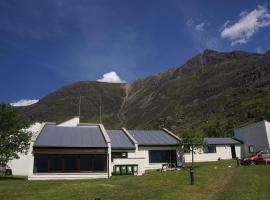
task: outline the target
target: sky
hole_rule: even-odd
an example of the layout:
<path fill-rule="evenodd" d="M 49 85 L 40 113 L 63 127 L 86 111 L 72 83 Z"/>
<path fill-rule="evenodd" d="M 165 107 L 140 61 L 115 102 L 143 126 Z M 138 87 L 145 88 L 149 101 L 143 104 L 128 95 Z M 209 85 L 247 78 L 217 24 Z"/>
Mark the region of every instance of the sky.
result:
<path fill-rule="evenodd" d="M 64 85 L 83 80 L 95 80 L 107 82 L 130 82 L 183 64 L 190 58 L 206 49 L 211 49 L 219 51 L 227 51 L 242 50 L 252 52 L 263 53 L 270 50 L 270 0 L 259 1 L 249 0 L 199 0 L 195 1 L 191 0 L 131 0 L 26 0 L 22 1 L 14 0 L 0 0 L 0 102 L 16 103 L 12 105 L 27 105 L 35 102 Z"/>

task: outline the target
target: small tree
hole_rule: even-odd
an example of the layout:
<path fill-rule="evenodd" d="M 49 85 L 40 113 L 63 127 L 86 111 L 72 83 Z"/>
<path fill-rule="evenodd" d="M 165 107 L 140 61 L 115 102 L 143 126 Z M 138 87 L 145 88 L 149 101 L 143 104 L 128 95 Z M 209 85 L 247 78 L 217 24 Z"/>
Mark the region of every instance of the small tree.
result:
<path fill-rule="evenodd" d="M 191 152 L 192 156 L 192 167 L 193 169 L 194 161 L 194 155 L 198 149 L 202 148 L 206 145 L 204 140 L 205 134 L 203 131 L 197 130 L 189 130 L 185 132 L 184 132 L 182 136 L 182 140 L 179 143 L 180 151 L 183 156 L 185 152 Z"/>
<path fill-rule="evenodd" d="M 29 132 L 25 129 L 29 127 L 29 123 L 17 112 L 17 109 L 7 104 L 0 104 L 0 164 L 5 164 L 9 161 L 15 158 L 19 158 L 19 153 L 27 153 L 28 147 L 29 149 L 30 140 L 31 136 Z"/>

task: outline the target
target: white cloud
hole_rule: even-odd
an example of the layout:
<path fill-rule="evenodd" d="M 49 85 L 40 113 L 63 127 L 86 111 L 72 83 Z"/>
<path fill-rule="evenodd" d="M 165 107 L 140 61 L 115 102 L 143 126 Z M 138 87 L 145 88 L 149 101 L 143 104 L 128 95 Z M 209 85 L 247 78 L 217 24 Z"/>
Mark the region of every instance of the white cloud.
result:
<path fill-rule="evenodd" d="M 35 99 L 31 100 L 33 99 L 22 99 L 17 102 L 11 103 L 9 104 L 16 107 L 17 106 L 28 106 L 36 103 L 40 100 Z"/>
<path fill-rule="evenodd" d="M 127 81 L 125 81 L 120 79 L 120 78 L 117 74 L 117 73 L 113 71 L 108 73 L 103 74 L 103 78 L 97 80 L 97 81 L 102 82 L 117 83 L 123 83 Z"/>
<path fill-rule="evenodd" d="M 200 24 L 199 24 L 195 26 L 195 30 L 200 31 L 204 31 L 204 25 L 206 24 L 202 23 Z"/>
<path fill-rule="evenodd" d="M 227 38 L 231 41 L 231 45 L 234 45 L 243 43 L 247 43 L 250 38 L 251 37 L 262 28 L 269 26 L 270 26 L 270 15 L 266 5 L 264 6 L 258 5 L 256 9 L 252 10 L 251 12 L 243 11 L 240 14 L 240 19 L 236 23 L 229 25 L 229 20 L 224 24 L 222 29 L 221 36 L 223 38 Z"/>

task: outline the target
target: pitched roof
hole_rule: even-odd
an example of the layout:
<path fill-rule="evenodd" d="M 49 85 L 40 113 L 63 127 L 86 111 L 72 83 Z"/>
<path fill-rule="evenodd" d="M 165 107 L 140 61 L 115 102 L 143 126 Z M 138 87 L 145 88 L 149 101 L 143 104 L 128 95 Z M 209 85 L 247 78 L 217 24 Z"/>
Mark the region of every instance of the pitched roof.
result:
<path fill-rule="evenodd" d="M 135 149 L 135 146 L 128 137 L 123 131 L 124 130 L 107 130 L 107 132 L 111 140 L 111 143 L 112 149 Z"/>
<path fill-rule="evenodd" d="M 166 132 L 162 130 L 129 130 L 128 132 L 138 141 L 138 145 L 144 146 L 167 145 L 177 145 L 178 140 Z"/>
<path fill-rule="evenodd" d="M 107 145 L 104 139 L 103 134 L 100 129 L 99 126 L 86 126 L 68 127 L 58 126 L 50 124 L 49 125 L 45 125 L 34 144 L 34 147 L 85 147 L 92 148 L 90 147 L 101 148 L 105 148 L 108 146 Z"/>
<path fill-rule="evenodd" d="M 210 145 L 220 145 L 224 144 L 231 145 L 241 144 L 240 142 L 232 138 L 228 138 L 230 137 L 226 138 L 204 138 L 206 143 L 208 143 Z"/>

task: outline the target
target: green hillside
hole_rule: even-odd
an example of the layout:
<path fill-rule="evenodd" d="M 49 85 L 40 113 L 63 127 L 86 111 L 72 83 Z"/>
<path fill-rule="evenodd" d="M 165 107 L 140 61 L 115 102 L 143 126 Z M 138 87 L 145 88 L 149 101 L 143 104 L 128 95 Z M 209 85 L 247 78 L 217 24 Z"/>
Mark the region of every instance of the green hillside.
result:
<path fill-rule="evenodd" d="M 186 130 L 195 129 L 203 129 L 209 136 L 230 135 L 233 128 L 249 123 L 266 119 L 270 120 L 270 53 L 263 54 L 259 54 L 236 51 L 223 53 L 206 49 L 205 51 L 189 60 L 182 66 L 135 81 L 129 85 L 121 84 L 104 83 L 85 81 L 66 86 L 50 94 L 32 106 L 21 108 L 21 111 L 27 116 L 34 120 L 38 120 L 55 121 L 60 122 L 78 114 L 78 106 L 79 96 L 82 96 L 81 109 L 81 118 L 83 122 L 98 122 L 99 114 L 100 96 L 102 100 L 102 121 L 107 128 L 115 128 L 123 126 L 140 129 L 141 128 L 152 129 L 159 128 L 164 126 L 173 130 L 180 134 Z"/>

